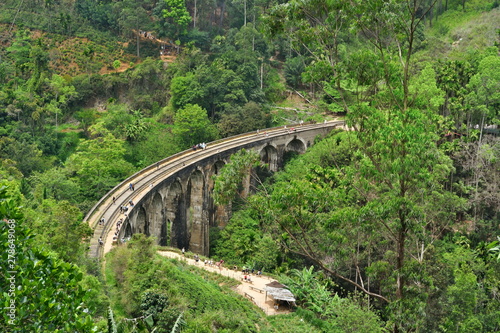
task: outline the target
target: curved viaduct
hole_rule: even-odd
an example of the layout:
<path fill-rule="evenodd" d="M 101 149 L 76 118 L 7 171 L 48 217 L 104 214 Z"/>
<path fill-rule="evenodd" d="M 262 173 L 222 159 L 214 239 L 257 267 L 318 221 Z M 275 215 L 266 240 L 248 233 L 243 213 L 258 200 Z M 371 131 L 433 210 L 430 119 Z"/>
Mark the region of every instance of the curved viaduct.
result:
<path fill-rule="evenodd" d="M 256 150 L 272 172 L 276 171 L 282 166 L 284 157 L 287 152 L 303 153 L 311 146 L 317 136 L 324 136 L 334 128 L 344 126 L 344 121 L 332 121 L 319 124 L 309 124 L 296 127 L 292 130 L 280 127 L 240 135 L 209 143 L 205 150 L 187 150 L 164 159 L 138 172 L 119 184 L 104 196 L 91 210 L 84 219 L 94 229 L 94 235 L 91 241 L 89 254 L 94 257 L 99 257 L 108 252 L 114 243 L 135 233 L 141 233 L 156 237 L 158 244 L 184 248 L 198 254 L 208 255 L 209 245 L 209 227 L 223 227 L 229 219 L 230 207 L 215 207 L 211 194 L 214 186 L 213 177 L 230 160 L 230 156 L 243 148 Z M 120 206 L 128 206 L 126 214 L 120 210 Z M 134 190 L 129 189 L 130 183 L 134 183 Z M 121 224 L 117 227 L 118 220 L 122 220 Z M 98 245 L 101 237 L 103 244 Z M 104 223 L 99 222 L 104 218 Z"/>

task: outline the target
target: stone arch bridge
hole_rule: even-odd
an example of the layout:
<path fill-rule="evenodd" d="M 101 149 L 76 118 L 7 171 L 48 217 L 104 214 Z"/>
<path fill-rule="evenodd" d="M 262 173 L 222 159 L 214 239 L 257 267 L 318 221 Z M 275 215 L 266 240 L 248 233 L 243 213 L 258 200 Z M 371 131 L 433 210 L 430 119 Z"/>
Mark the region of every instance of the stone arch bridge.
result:
<path fill-rule="evenodd" d="M 343 121 L 331 121 L 319 124 L 305 124 L 301 126 L 285 128 L 273 128 L 235 136 L 209 143 L 205 150 L 187 150 L 164 159 L 136 173 L 119 184 L 104 196 L 90 211 L 84 219 L 94 229 L 94 235 L 91 241 L 89 254 L 94 257 L 99 257 L 110 250 L 113 244 L 136 233 L 143 233 L 156 238 L 158 244 L 184 248 L 198 254 L 208 255 L 209 245 L 209 227 L 223 227 L 229 219 L 230 207 L 216 207 L 211 196 L 214 184 L 212 176 L 217 174 L 224 165 L 229 162 L 231 155 L 244 148 L 256 150 L 272 172 L 277 171 L 283 164 L 285 155 L 289 152 L 303 153 L 312 145 L 316 136 L 324 136 L 333 129 L 344 125 Z M 127 212 L 120 211 L 122 206 L 127 206 Z M 134 184 L 134 191 L 130 189 L 130 183 Z M 118 220 L 122 221 L 118 228 L 117 224 Z"/>

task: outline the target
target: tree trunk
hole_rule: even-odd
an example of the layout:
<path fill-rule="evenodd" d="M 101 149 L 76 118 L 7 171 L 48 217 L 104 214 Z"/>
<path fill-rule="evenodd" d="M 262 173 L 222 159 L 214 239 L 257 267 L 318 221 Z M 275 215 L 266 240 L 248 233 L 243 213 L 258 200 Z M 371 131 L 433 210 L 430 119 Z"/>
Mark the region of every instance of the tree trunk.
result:
<path fill-rule="evenodd" d="M 244 0 L 244 26 L 246 26 L 247 22 L 247 15 L 246 13 L 247 9 L 246 0 Z"/>
<path fill-rule="evenodd" d="M 223 27 L 223 21 L 225 9 L 225 1 L 223 0 L 220 8 L 220 16 L 219 25 L 219 29 L 222 29 Z"/>
<path fill-rule="evenodd" d="M 136 37 L 137 49 L 136 53 L 138 58 L 140 57 L 140 44 L 139 21 L 138 14 L 136 17 Z"/>
<path fill-rule="evenodd" d="M 260 75 L 261 73 L 260 78 L 260 88 L 262 91 L 263 87 L 263 59 L 261 62 Z"/>
<path fill-rule="evenodd" d="M 252 52 L 256 51 L 255 50 L 255 32 L 254 34 L 255 30 L 255 13 L 254 11 L 253 20 L 253 27 L 254 31 L 252 33 Z"/>
<path fill-rule="evenodd" d="M 405 226 L 401 225 L 398 233 L 397 256 L 396 268 L 397 272 L 397 282 L 396 297 L 399 301 L 403 298 L 404 281 L 404 277 L 401 275 L 401 271 L 404 265 L 405 251 L 405 245 L 406 235 Z M 404 223 L 403 221 L 399 223 Z"/>
<path fill-rule="evenodd" d="M 137 50 L 137 54 L 136 52 L 138 59 L 140 56 L 140 40 L 139 35 L 140 34 L 136 33 Z"/>
<path fill-rule="evenodd" d="M 196 28 L 196 24 L 197 12 L 197 0 L 194 1 L 194 6 L 193 21 L 193 28 Z"/>
<path fill-rule="evenodd" d="M 432 25 L 433 11 L 432 8 L 429 12 L 429 27 L 432 27 Z"/>
<path fill-rule="evenodd" d="M 474 172 L 475 178 L 475 190 L 474 197 L 475 195 L 474 212 L 474 230 L 478 219 L 477 216 L 478 194 L 479 177 L 479 173 L 477 170 L 477 165 L 479 160 L 479 156 L 482 143 L 483 130 L 484 126 L 485 114 L 483 111 L 483 115 L 480 128 L 480 136 L 478 141 L 477 150 L 476 157 L 475 155 L 474 169 L 476 169 L 476 172 Z"/>

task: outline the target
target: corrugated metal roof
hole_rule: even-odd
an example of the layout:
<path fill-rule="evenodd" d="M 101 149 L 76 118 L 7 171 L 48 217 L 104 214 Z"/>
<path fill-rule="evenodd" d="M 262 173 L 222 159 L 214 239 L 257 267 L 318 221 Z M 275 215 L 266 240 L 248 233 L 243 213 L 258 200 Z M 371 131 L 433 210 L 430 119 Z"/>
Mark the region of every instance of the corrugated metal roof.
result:
<path fill-rule="evenodd" d="M 267 294 L 271 295 L 272 298 L 276 300 L 281 300 L 291 302 L 295 302 L 295 298 L 293 294 L 287 289 L 286 290 L 286 286 L 276 281 L 274 281 L 266 285 L 265 289 L 267 293 Z"/>

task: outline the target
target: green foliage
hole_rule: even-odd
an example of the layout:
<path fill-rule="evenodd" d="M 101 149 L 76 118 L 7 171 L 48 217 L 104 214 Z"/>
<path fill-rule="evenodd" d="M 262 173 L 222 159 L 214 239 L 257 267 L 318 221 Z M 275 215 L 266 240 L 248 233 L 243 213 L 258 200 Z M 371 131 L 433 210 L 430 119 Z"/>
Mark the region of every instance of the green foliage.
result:
<path fill-rule="evenodd" d="M 500 118 L 498 110 L 500 105 L 500 59 L 495 55 L 494 55 L 483 58 L 479 64 L 478 71 L 471 79 L 469 84 L 470 92 L 468 99 L 471 108 L 475 110 L 475 118 L 477 122 L 481 119 L 481 127 L 484 124 L 500 124 Z"/>
<path fill-rule="evenodd" d="M 328 327 L 323 320 L 313 320 L 314 315 L 307 316 L 307 312 L 299 308 L 296 311 L 289 314 L 282 314 L 274 316 L 269 316 L 268 319 L 277 332 L 290 333 L 314 333 L 325 332 Z"/>
<path fill-rule="evenodd" d="M 323 321 L 318 328 L 322 328 L 323 331 L 334 332 L 385 332 L 382 323 L 378 317 L 362 298 L 341 298 L 337 295 L 332 296 L 332 286 L 321 280 L 319 274 L 313 270 L 313 265 L 309 269 L 305 268 L 301 270 L 293 269 L 289 275 L 281 278 L 281 282 L 286 284 L 295 296 L 299 304 L 303 304 L 303 308 L 312 312 Z M 316 322 L 311 319 L 311 322 Z"/>
<path fill-rule="evenodd" d="M 23 182 L 23 176 L 21 172 L 16 168 L 16 162 L 6 158 L 7 159 L 2 159 L 2 163 L 0 167 L 0 176 L 1 180 L 7 183 L 11 186 L 13 187 L 17 187 L 19 185 L 19 181 Z"/>
<path fill-rule="evenodd" d="M 406 296 L 400 283 L 413 285 L 405 276 L 413 276 L 413 271 L 418 269 L 405 259 L 412 251 L 407 246 L 407 241 L 412 240 L 429 245 L 434 235 L 434 228 L 446 228 L 454 212 L 463 207 L 463 200 L 445 190 L 443 183 L 446 176 L 452 169 L 451 160 L 437 149 L 431 149 L 437 139 L 433 132 L 432 127 L 436 120 L 434 116 L 428 114 L 424 111 L 410 109 L 403 111 L 396 110 L 380 113 L 365 106 L 353 114 L 357 130 L 356 135 L 361 143 L 362 159 L 346 173 L 351 175 L 354 186 L 365 202 L 358 210 L 360 218 L 376 229 L 384 229 L 390 233 L 383 237 L 392 244 L 396 261 L 392 272 L 403 271 L 394 277 L 398 286 L 392 293 L 394 299 L 402 300 Z M 437 209 L 428 206 L 427 202 L 441 202 L 442 197 L 446 197 L 447 206 L 440 208 L 442 216 L 433 217 Z M 405 319 L 405 310 L 416 306 L 405 304 L 394 312 L 397 323 Z M 428 230 L 429 225 L 435 226 Z"/>
<path fill-rule="evenodd" d="M 500 238 L 497 236 L 498 241 L 492 242 L 490 246 L 489 251 L 490 252 L 494 255 L 496 256 L 496 260 L 499 261 L 500 261 Z"/>
<path fill-rule="evenodd" d="M 119 60 L 115 60 L 114 62 L 113 60 L 112 66 L 116 71 L 121 65 L 121 61 Z"/>
<path fill-rule="evenodd" d="M 139 140 L 134 142 L 129 142 L 127 145 L 127 151 L 125 156 L 126 160 L 139 167 L 145 167 L 154 163 L 163 158 L 165 158 L 179 151 L 175 142 L 174 137 L 171 131 L 171 126 L 168 126 L 156 123 L 148 123 L 148 131 L 143 133 L 143 137 Z"/>
<path fill-rule="evenodd" d="M 36 242 L 42 246 L 51 250 L 58 254 L 59 258 L 69 262 L 81 264 L 86 254 L 87 243 L 93 232 L 87 224 L 82 222 L 82 215 L 79 209 L 65 200 L 57 201 L 53 199 L 44 199 L 40 203 L 36 210 L 27 210 L 26 215 L 26 222 L 38 235 Z"/>
<path fill-rule="evenodd" d="M 138 290 L 161 290 L 161 296 L 156 292 L 143 294 L 142 304 L 147 305 L 148 310 L 158 313 L 157 329 L 162 332 L 167 332 L 180 325 L 182 318 L 186 323 L 183 331 L 189 332 L 216 325 L 221 330 L 228 330 L 236 332 L 255 331 L 255 324 L 263 321 L 263 315 L 256 311 L 250 303 L 240 297 L 236 297 L 228 288 L 223 286 L 227 284 L 225 278 L 222 283 L 216 280 L 221 278 L 218 274 L 202 273 L 198 268 L 186 266 L 181 263 L 154 256 L 152 242 L 144 237 L 138 237 L 134 236 L 132 241 L 127 243 L 127 247 L 118 248 L 111 252 L 108 258 L 109 263 L 116 281 L 122 280 L 120 290 L 112 290 L 113 294 L 118 293 L 123 297 L 123 301 L 131 311 L 126 315 L 134 315 L 135 307 L 132 303 L 138 306 L 141 300 L 134 296 Z M 128 263 L 124 270 L 117 268 L 122 267 L 123 262 Z M 234 314 L 230 317 L 222 314 L 229 312 Z"/>
<path fill-rule="evenodd" d="M 445 105 L 443 108 L 443 115 L 448 116 L 453 119 L 455 127 L 459 128 L 464 119 L 463 119 L 466 115 L 463 111 L 463 106 L 466 92 L 465 87 L 469 81 L 473 71 L 471 63 L 467 61 L 448 61 L 438 67 L 437 74 L 437 86 L 445 92 Z"/>
<path fill-rule="evenodd" d="M 17 169 L 22 172 L 26 178 L 36 171 L 43 171 L 51 166 L 53 160 L 47 156 L 43 156 L 42 152 L 36 144 L 25 141 L 20 141 L 12 138 L 2 137 L 0 140 L 0 156 L 4 159 L 9 159 L 15 161 Z"/>
<path fill-rule="evenodd" d="M 119 180 L 123 179 L 133 171 L 133 166 L 124 160 L 125 149 L 123 141 L 117 139 L 107 130 L 101 126 L 95 125 L 90 128 L 91 133 L 95 138 L 90 140 L 81 142 L 76 152 L 67 160 L 65 165 L 68 171 L 75 174 L 82 189 L 87 197 L 96 199 L 102 196 L 108 190 L 114 186 Z"/>
<path fill-rule="evenodd" d="M 157 291 L 147 291 L 142 294 L 140 307 L 144 317 L 151 316 L 156 324 L 159 318 L 158 317 L 164 310 L 168 305 L 168 300 L 167 296 Z"/>
<path fill-rule="evenodd" d="M 73 180 L 69 178 L 64 169 L 60 168 L 53 168 L 41 173 L 35 173 L 28 179 L 33 190 L 32 194 L 35 200 L 39 202 L 49 198 L 54 199 L 57 201 L 64 200 L 74 203 L 78 202 L 80 189 L 78 184 Z"/>
<path fill-rule="evenodd" d="M 90 126 L 94 124 L 98 117 L 96 111 L 92 109 L 86 109 L 78 111 L 75 115 L 75 117 L 79 122 L 79 128 L 81 128 L 86 136 L 90 135 L 89 130 Z"/>
<path fill-rule="evenodd" d="M 285 75 L 286 81 L 288 85 L 295 89 L 300 88 L 302 80 L 301 76 L 305 69 L 304 58 L 302 57 L 296 57 L 294 58 L 289 58 L 286 63 L 285 71 Z"/>
<path fill-rule="evenodd" d="M 87 296 L 80 283 L 83 275 L 80 269 L 72 264 L 64 262 L 33 245 L 33 235 L 26 227 L 18 206 L 20 201 L 16 198 L 8 196 L 4 187 L 1 191 L 0 212 L 1 216 L 0 227 L 0 242 L 2 249 L 2 262 L 11 264 L 8 271 L 1 275 L 0 286 L 0 292 L 4 295 L 2 307 L 6 308 L 10 307 L 12 310 L 2 312 L 1 329 L 7 332 L 40 332 L 44 331 L 59 332 L 75 331 L 84 332 L 94 332 L 94 325 L 90 314 L 94 310 L 88 308 L 86 304 Z"/>
<path fill-rule="evenodd" d="M 281 101 L 284 99 L 285 91 L 286 87 L 284 82 L 282 82 L 280 75 L 279 77 L 279 73 L 275 68 L 269 67 L 265 74 L 265 78 L 266 84 L 263 89 L 266 97 L 271 103 L 276 103 Z"/>
<path fill-rule="evenodd" d="M 126 139 L 129 141 L 135 141 L 141 139 L 145 134 L 148 128 L 148 123 L 144 119 L 142 114 L 140 110 L 133 110 L 132 112 L 133 118 L 132 122 L 128 124 L 123 124 L 123 129 L 125 133 Z"/>
<path fill-rule="evenodd" d="M 443 91 L 437 87 L 436 78 L 436 74 L 434 70 L 430 64 L 426 64 L 428 65 L 421 71 L 420 75 L 415 78 L 415 82 L 410 86 L 410 93 L 415 94 L 415 105 L 422 109 L 428 109 L 437 112 L 439 107 L 443 105 L 444 101 L 444 91 Z"/>
<path fill-rule="evenodd" d="M 267 122 L 266 115 L 260 106 L 254 102 L 248 102 L 238 111 L 233 113 L 223 114 L 217 125 L 219 132 L 222 137 L 226 137 L 259 129 L 266 128 Z"/>
<path fill-rule="evenodd" d="M 311 159 L 299 158 L 288 165 L 285 173 L 277 175 L 275 183 L 248 201 L 269 230 L 277 229 L 272 235 L 287 250 L 309 260 L 340 281 L 350 283 L 371 296 L 378 296 L 344 275 L 354 265 L 361 270 L 359 279 L 365 280 L 364 274 L 370 274 L 371 285 L 375 284 L 382 292 L 381 299 L 387 293 L 391 299 L 397 295 L 395 288 L 397 277 L 394 264 L 401 248 L 393 237 L 405 229 L 405 238 L 422 241 L 434 238 L 431 231 L 446 227 L 454 212 L 463 205 L 463 201 L 442 189 L 442 181 L 451 169 L 451 161 L 436 150 L 431 152 L 428 143 L 423 144 L 420 140 L 431 142 L 436 138 L 428 132 L 429 122 L 426 115 L 414 111 L 404 115 L 404 122 L 394 113 L 390 121 L 383 113 L 376 121 L 376 113 L 363 114 L 359 123 L 358 132 L 336 134 L 311 148 Z M 416 295 L 426 284 L 418 286 L 408 281 L 404 293 L 411 301 L 394 311 L 395 320 L 405 320 L 410 325 L 417 325 L 411 309 L 424 306 Z M 429 278 L 421 270 L 421 261 L 406 260 L 399 268 L 404 276 L 412 276 L 413 281 L 425 281 Z M 314 312 L 327 315 L 327 310 L 317 307 Z M 330 292 L 325 291 L 323 305 L 329 299 Z M 419 253 L 404 249 L 406 257 L 406 250 L 415 257 Z M 376 253 L 384 260 L 374 261 Z M 362 247 L 362 252 L 351 244 L 357 244 Z M 372 264 L 361 268 L 360 262 Z M 372 127 L 375 123 L 380 125 L 376 130 Z M 412 218 L 400 220 L 405 215 Z M 438 220 L 445 224 L 438 227 Z M 404 153 L 397 150 L 404 147 Z M 422 159 L 428 153 L 433 155 Z M 397 143 L 387 143 L 402 139 Z"/>
<path fill-rule="evenodd" d="M 216 248 L 214 250 L 216 256 L 223 259 L 229 264 L 236 264 L 240 266 L 246 265 L 256 270 L 270 271 L 277 266 L 277 259 L 279 251 L 277 244 L 267 235 L 263 234 L 259 227 L 259 223 L 252 215 L 250 211 L 238 211 L 232 216 L 231 221 L 220 234 L 220 238 L 218 239 Z"/>
<path fill-rule="evenodd" d="M 178 37 L 181 35 L 186 33 L 186 29 L 188 25 L 191 21 L 191 17 L 188 12 L 186 8 L 185 2 L 182 0 L 164 0 L 166 4 L 167 8 L 162 11 L 163 17 L 167 19 L 171 19 L 172 24 L 175 26 L 176 33 L 174 37 Z"/>
<path fill-rule="evenodd" d="M 177 333 L 182 331 L 182 327 L 185 326 L 186 323 L 185 322 L 183 319 L 183 315 L 181 312 L 177 318 L 172 328 L 171 333 Z"/>
<path fill-rule="evenodd" d="M 108 296 L 105 291 L 106 286 L 104 282 L 102 282 L 100 271 L 100 267 L 95 267 L 93 272 L 90 265 L 98 265 L 97 261 L 90 263 L 86 261 L 85 266 L 81 264 L 82 270 L 87 270 L 87 274 L 84 274 L 80 284 L 85 292 L 86 302 L 89 308 L 95 310 L 91 313 L 95 323 L 99 323 L 105 317 L 110 305 L 110 302 Z"/>
<path fill-rule="evenodd" d="M 108 333 L 117 333 L 117 326 L 114 318 L 114 314 L 112 309 L 110 307 L 108 310 Z"/>
<path fill-rule="evenodd" d="M 30 54 L 31 44 L 31 40 L 28 34 L 28 30 L 19 30 L 17 33 L 17 38 L 7 50 L 11 55 L 11 56 L 14 61 L 17 74 L 25 74 L 31 69 Z"/>
<path fill-rule="evenodd" d="M 260 156 L 254 151 L 250 151 L 243 149 L 232 155 L 230 163 L 226 164 L 219 174 L 215 178 L 215 182 L 213 194 L 214 202 L 219 205 L 227 204 L 235 197 L 239 194 L 244 198 L 248 193 L 241 192 L 241 183 L 249 172 L 254 168 L 261 165 Z"/>
<path fill-rule="evenodd" d="M 52 94 L 51 99 L 49 106 L 49 112 L 54 113 L 56 119 L 55 123 L 57 128 L 58 123 L 57 118 L 59 113 L 63 113 L 61 111 L 66 109 L 68 105 L 78 94 L 75 89 L 75 87 L 68 82 L 62 77 L 58 75 L 54 74 L 50 80 L 46 78 L 46 82 L 51 89 Z"/>
<path fill-rule="evenodd" d="M 471 248 L 468 238 L 462 237 L 466 242 L 456 240 L 457 245 L 448 244 L 448 251 L 443 253 L 440 259 L 449 274 L 451 281 L 447 286 L 441 300 L 444 313 L 437 319 L 441 330 L 455 330 L 459 332 L 466 332 L 473 328 L 478 331 L 485 332 L 492 331 L 499 322 L 493 317 L 498 316 L 498 300 L 493 299 L 487 295 L 495 291 L 498 280 L 498 263 L 491 261 L 486 257 L 479 256 L 480 248 Z"/>
<path fill-rule="evenodd" d="M 179 109 L 191 103 L 202 96 L 203 92 L 201 92 L 201 85 L 196 79 L 193 73 L 189 73 L 185 76 L 177 76 L 172 79 L 171 87 L 172 99 L 171 101 L 174 108 Z"/>
<path fill-rule="evenodd" d="M 199 143 L 212 141 L 217 138 L 217 131 L 214 125 L 211 124 L 206 111 L 200 107 L 201 106 L 188 104 L 184 108 L 177 111 L 174 117 L 174 126 L 172 130 L 172 133 L 179 147 L 187 148 Z"/>

